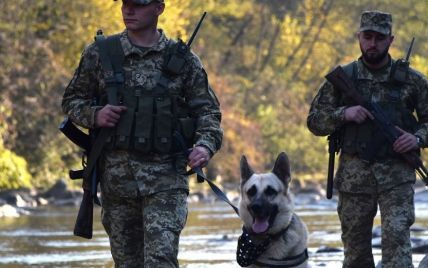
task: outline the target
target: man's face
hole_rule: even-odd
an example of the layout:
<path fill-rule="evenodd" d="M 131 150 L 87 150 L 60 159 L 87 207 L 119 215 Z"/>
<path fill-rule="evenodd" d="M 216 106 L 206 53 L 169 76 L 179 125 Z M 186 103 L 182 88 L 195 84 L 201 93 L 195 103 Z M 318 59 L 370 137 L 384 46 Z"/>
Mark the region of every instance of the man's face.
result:
<path fill-rule="evenodd" d="M 393 36 L 387 35 L 382 34 L 374 31 L 364 31 L 358 33 L 358 37 L 363 59 L 370 64 L 376 64 L 381 62 L 388 54 L 389 48 L 394 38 Z"/>
<path fill-rule="evenodd" d="M 164 8 L 164 4 L 156 1 L 151 2 L 147 5 L 141 5 L 133 3 L 133 1 L 129 0 L 122 0 L 122 7 L 121 9 L 124 22 L 127 29 L 133 31 L 144 30 L 149 28 L 156 27 L 157 23 L 158 17 L 163 12 Z"/>

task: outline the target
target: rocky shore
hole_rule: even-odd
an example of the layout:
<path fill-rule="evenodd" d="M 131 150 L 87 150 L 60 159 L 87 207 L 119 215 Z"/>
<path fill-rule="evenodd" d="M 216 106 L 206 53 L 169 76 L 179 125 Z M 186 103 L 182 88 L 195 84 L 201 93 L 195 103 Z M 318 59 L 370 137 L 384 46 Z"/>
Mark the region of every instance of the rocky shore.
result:
<path fill-rule="evenodd" d="M 81 190 L 70 190 L 64 180 L 60 180 L 47 191 L 27 190 L 12 190 L 0 192 L 0 218 L 9 217 L 17 217 L 33 213 L 37 213 L 37 207 L 44 206 L 72 206 L 76 207 L 80 205 L 82 194 Z M 335 194 L 331 200 L 325 199 L 325 185 L 313 182 L 301 182 L 295 179 L 291 185 L 291 190 L 295 196 L 295 202 L 296 206 L 301 207 L 315 206 L 328 209 L 335 210 L 337 203 L 337 197 Z M 192 188 L 189 198 L 189 202 L 204 202 L 208 203 L 217 201 L 211 190 L 206 188 L 196 189 Z M 423 184 L 419 182 L 415 186 L 415 204 L 428 204 L 428 192 Z M 412 238 L 412 252 L 419 254 L 428 254 L 428 243 L 428 239 Z M 224 190 L 229 199 L 237 205 L 239 198 L 239 194 L 236 185 L 230 185 L 224 184 Z M 372 240 L 373 248 L 381 248 L 381 231 L 380 226 L 376 226 L 373 231 L 373 238 Z M 327 253 L 342 252 L 343 248 L 320 247 L 315 253 Z M 411 230 L 414 233 L 428 233 L 428 228 L 417 226 L 413 226 Z M 421 261 L 419 268 L 428 267 L 428 255 Z"/>
<path fill-rule="evenodd" d="M 60 180 L 49 189 L 50 190 L 40 192 L 36 190 L 23 189 L 17 190 L 9 190 L 0 192 L 0 218 L 5 217 L 18 217 L 21 215 L 26 215 L 32 212 L 36 208 L 40 206 L 52 205 L 55 206 L 79 206 L 83 193 L 80 191 L 74 190 L 70 190 L 64 180 Z"/>

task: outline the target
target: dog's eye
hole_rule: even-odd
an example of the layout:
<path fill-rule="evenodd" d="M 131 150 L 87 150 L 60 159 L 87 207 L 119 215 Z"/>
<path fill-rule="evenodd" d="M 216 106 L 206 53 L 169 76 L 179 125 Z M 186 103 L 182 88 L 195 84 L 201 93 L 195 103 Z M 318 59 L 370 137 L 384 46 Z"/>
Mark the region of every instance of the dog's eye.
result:
<path fill-rule="evenodd" d="M 265 194 L 268 196 L 276 196 L 278 193 L 275 189 L 269 186 L 269 188 L 268 186 L 265 190 Z"/>
<path fill-rule="evenodd" d="M 247 192 L 247 195 L 250 197 L 254 196 L 254 194 L 255 196 L 257 192 L 257 188 L 253 185 Z"/>

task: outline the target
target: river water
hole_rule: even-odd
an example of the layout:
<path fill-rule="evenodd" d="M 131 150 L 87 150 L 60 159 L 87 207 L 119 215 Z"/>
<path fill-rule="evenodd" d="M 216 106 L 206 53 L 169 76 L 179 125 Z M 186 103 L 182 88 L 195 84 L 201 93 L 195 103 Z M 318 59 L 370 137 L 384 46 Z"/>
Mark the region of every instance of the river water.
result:
<path fill-rule="evenodd" d="M 75 208 L 42 207 L 28 215 L 17 218 L 0 218 L 0 266 L 13 268 L 28 267 L 113 267 L 109 247 L 108 239 L 100 222 L 100 209 L 94 211 L 94 238 L 90 240 L 74 237 L 72 231 L 77 211 Z M 223 203 L 217 202 L 212 204 L 190 204 L 188 221 L 181 237 L 179 259 L 181 267 L 190 268 L 220 268 L 228 267 L 235 268 L 239 267 L 235 260 L 236 242 L 241 230 L 241 223 L 230 207 Z M 339 223 L 336 214 L 334 202 L 325 200 L 325 203 L 314 205 L 297 205 L 297 212 L 307 224 L 310 233 L 309 240 L 309 248 L 310 262 L 313 267 L 341 267 L 343 252 L 333 253 L 315 253 L 320 247 L 325 246 L 341 248 Z M 416 226 L 428 228 L 428 206 L 417 203 L 417 217 Z M 415 238 L 428 239 L 428 230 L 411 234 Z M 415 268 L 422 258 L 423 254 L 413 254 Z M 380 249 L 374 249 L 376 263 L 380 258 Z M 379 225 L 380 221 L 378 215 L 374 225 Z"/>

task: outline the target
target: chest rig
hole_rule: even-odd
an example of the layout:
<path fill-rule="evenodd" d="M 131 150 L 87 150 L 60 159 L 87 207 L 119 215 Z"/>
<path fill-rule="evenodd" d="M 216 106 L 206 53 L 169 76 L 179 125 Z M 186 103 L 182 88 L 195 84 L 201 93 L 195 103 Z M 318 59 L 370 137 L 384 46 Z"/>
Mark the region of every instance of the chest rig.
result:
<path fill-rule="evenodd" d="M 352 154 L 358 154 L 361 158 L 370 162 L 374 160 L 380 160 L 392 157 L 400 157 L 395 153 L 382 133 L 371 120 L 367 120 L 360 124 L 354 123 L 347 123 L 342 129 L 342 134 L 341 149 L 343 153 Z M 394 125 L 398 126 L 404 130 L 412 133 L 416 130 L 417 122 L 416 118 L 412 114 L 412 107 L 407 107 L 402 98 L 402 89 L 406 82 L 404 81 L 398 81 L 390 78 L 380 86 L 388 89 L 379 100 L 379 105 Z M 360 80 L 357 76 L 357 62 L 354 62 L 343 67 L 347 75 L 352 78 L 355 86 L 361 95 L 368 100 L 372 99 L 373 89 L 373 83 L 368 80 Z M 354 105 L 351 100 L 344 98 L 341 101 L 343 105 L 350 106 Z"/>
<path fill-rule="evenodd" d="M 114 132 L 105 143 L 106 149 L 132 150 L 143 153 L 156 153 L 165 154 L 180 151 L 176 147 L 173 138 L 174 133 L 179 133 L 184 139 L 188 147 L 192 147 L 196 121 L 192 118 L 182 89 L 178 90 L 172 90 L 170 85 L 173 80 L 184 73 L 185 64 L 190 52 L 189 47 L 181 41 L 169 41 L 166 50 L 163 54 L 163 63 L 154 87 L 132 86 L 126 83 L 127 79 L 133 79 L 132 75 L 124 70 L 125 55 L 120 40 L 120 35 L 115 35 L 105 38 L 101 32 L 97 32 L 96 43 L 98 47 L 105 80 L 105 94 L 100 95 L 100 105 L 110 104 L 127 106 L 127 110 L 122 114 Z"/>

